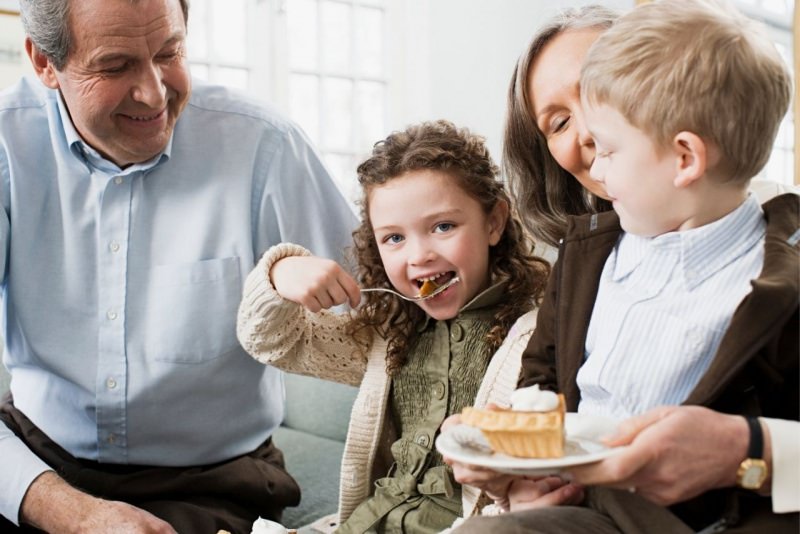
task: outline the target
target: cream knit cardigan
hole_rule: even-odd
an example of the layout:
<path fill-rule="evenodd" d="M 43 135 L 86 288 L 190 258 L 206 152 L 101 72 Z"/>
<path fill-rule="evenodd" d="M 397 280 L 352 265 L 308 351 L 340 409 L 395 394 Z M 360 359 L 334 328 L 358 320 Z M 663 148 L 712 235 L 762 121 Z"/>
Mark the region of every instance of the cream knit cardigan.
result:
<path fill-rule="evenodd" d="M 385 371 L 386 341 L 375 335 L 365 359 L 359 346 L 342 330 L 349 319 L 348 314 L 338 314 L 325 310 L 319 313 L 311 313 L 298 304 L 282 299 L 269 281 L 270 267 L 283 257 L 311 255 L 304 247 L 285 243 L 270 248 L 247 278 L 238 315 L 237 334 L 244 349 L 260 362 L 272 365 L 287 371 L 352 385 L 360 385 L 352 410 L 341 466 L 338 523 L 345 521 L 355 508 L 369 497 L 372 484 L 370 477 L 389 397 L 390 381 Z M 521 355 L 535 326 L 536 310 L 522 315 L 512 327 L 506 339 L 491 360 L 473 404 L 480 408 L 490 402 L 508 406 L 511 392 L 515 389 L 520 369 Z M 464 485 L 462 489 L 464 517 L 476 515 L 481 493 L 477 488 Z M 336 518 L 325 518 L 314 526 L 325 525 L 331 531 L 336 527 Z"/>

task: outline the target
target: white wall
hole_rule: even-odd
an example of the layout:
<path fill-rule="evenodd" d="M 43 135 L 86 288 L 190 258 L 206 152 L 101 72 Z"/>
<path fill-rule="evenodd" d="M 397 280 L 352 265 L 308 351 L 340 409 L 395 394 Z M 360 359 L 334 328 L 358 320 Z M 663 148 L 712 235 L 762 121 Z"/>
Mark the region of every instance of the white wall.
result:
<path fill-rule="evenodd" d="M 395 108 L 390 119 L 390 128 L 394 130 L 420 120 L 446 118 L 461 126 L 465 126 L 486 137 L 492 155 L 499 163 L 508 83 L 517 60 L 537 28 L 564 7 L 590 3 L 584 0 L 565 0 L 555 1 L 531 0 L 408 0 L 408 11 L 404 18 L 404 26 L 409 34 L 406 47 L 394 58 L 401 67 L 395 90 L 408 96 L 405 104 L 397 104 L 401 99 L 395 99 Z M 634 0 L 607 0 L 599 2 L 622 11 L 633 7 Z"/>
<path fill-rule="evenodd" d="M 33 70 L 24 49 L 24 33 L 18 16 L 4 13 L 0 13 L 0 90 L 17 81 L 22 74 L 32 74 Z"/>

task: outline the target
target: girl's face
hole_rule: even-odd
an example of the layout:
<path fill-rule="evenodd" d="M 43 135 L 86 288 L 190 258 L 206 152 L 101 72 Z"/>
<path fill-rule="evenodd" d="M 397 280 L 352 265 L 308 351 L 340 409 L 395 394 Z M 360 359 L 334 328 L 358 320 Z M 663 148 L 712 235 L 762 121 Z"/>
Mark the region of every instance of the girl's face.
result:
<path fill-rule="evenodd" d="M 489 248 L 498 243 L 505 227 L 509 209 L 505 202 L 498 202 L 490 214 L 485 214 L 481 205 L 458 185 L 457 179 L 445 172 L 434 170 L 419 170 L 406 173 L 372 189 L 369 193 L 369 215 L 384 268 L 391 283 L 396 290 L 409 297 L 417 296 L 424 280 L 432 278 L 440 286 L 457 275 L 461 281 L 435 297 L 417 303 L 428 315 L 437 320 L 453 319 L 464 305 L 490 285 Z"/>
<path fill-rule="evenodd" d="M 574 176 L 584 188 L 599 197 L 608 198 L 602 185 L 590 178 L 589 171 L 595 156 L 595 148 L 591 137 L 586 129 L 581 105 L 579 85 L 581 66 L 589 48 L 600 35 L 601 30 L 595 29 L 567 30 L 556 36 L 542 48 L 536 60 L 532 63 L 528 78 L 529 101 L 533 103 L 534 120 L 546 138 L 549 150 L 559 165 Z"/>

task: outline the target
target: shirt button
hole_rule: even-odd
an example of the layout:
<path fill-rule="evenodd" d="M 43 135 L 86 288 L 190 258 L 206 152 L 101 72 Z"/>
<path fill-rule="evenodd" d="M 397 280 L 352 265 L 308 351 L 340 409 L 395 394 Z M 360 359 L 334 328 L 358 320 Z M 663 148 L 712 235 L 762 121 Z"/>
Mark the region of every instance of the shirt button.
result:
<path fill-rule="evenodd" d="M 115 434 L 109 434 L 108 438 L 107 439 L 108 443 L 113 444 L 115 443 L 116 439 L 116 438 Z"/>
<path fill-rule="evenodd" d="M 112 377 L 109 377 L 106 382 L 106 385 L 108 389 L 112 389 L 116 388 L 117 384 L 116 380 Z"/>
<path fill-rule="evenodd" d="M 434 397 L 440 400 L 444 398 L 445 392 L 446 389 L 444 384 L 441 382 L 436 382 L 433 387 L 433 393 Z"/>
<path fill-rule="evenodd" d="M 118 242 L 112 241 L 109 246 L 110 250 L 113 252 L 118 252 L 120 248 L 120 246 Z"/>
<path fill-rule="evenodd" d="M 114 178 L 114 181 L 116 185 L 121 185 L 123 182 L 123 178 L 118 176 Z"/>
<path fill-rule="evenodd" d="M 463 337 L 463 328 L 457 323 L 452 325 L 450 334 L 452 340 L 456 342 L 460 341 Z"/>
<path fill-rule="evenodd" d="M 429 443 L 430 439 L 428 435 L 424 434 L 421 434 L 417 437 L 416 442 L 423 447 L 427 447 Z"/>
<path fill-rule="evenodd" d="M 114 320 L 117 318 L 117 314 L 115 311 L 111 310 L 110 310 L 108 311 L 107 312 L 107 318 L 110 320 Z"/>

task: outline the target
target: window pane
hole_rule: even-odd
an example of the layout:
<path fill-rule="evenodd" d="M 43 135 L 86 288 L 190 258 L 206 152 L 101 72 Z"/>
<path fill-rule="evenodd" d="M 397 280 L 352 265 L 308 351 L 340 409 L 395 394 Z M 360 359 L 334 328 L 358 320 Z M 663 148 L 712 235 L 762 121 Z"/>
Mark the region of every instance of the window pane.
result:
<path fill-rule="evenodd" d="M 322 111 L 323 136 L 322 143 L 325 150 L 349 150 L 351 146 L 352 118 L 352 101 L 353 85 L 351 81 L 337 78 L 325 78 L 322 85 L 323 103 Z"/>
<path fill-rule="evenodd" d="M 190 58 L 207 59 L 208 51 L 207 47 L 208 41 L 208 36 L 206 30 L 206 24 L 208 16 L 207 5 L 207 0 L 192 0 L 191 7 L 189 11 L 189 18 L 187 36 L 187 50 Z"/>
<path fill-rule="evenodd" d="M 216 71 L 215 81 L 220 84 L 247 91 L 248 87 L 249 72 L 245 69 L 220 67 Z"/>
<path fill-rule="evenodd" d="M 315 0 L 289 0 L 287 6 L 287 19 L 289 47 L 289 64 L 292 69 L 310 70 L 317 68 L 317 4 Z"/>
<path fill-rule="evenodd" d="M 315 144 L 319 144 L 320 140 L 319 135 L 319 81 L 317 77 L 312 75 L 300 75 L 296 74 L 290 76 L 289 86 L 290 104 L 290 115 L 301 127 Z"/>
<path fill-rule="evenodd" d="M 383 74 L 383 24 L 384 16 L 382 10 L 370 8 L 357 8 L 356 13 L 356 48 L 359 65 L 357 67 L 363 76 L 378 77 Z"/>
<path fill-rule="evenodd" d="M 357 142 L 358 148 L 366 150 L 379 140 L 385 137 L 385 88 L 382 83 L 370 82 L 360 82 L 357 87 L 358 117 L 358 125 L 357 134 L 361 137 Z"/>
<path fill-rule="evenodd" d="M 354 157 L 350 155 L 344 155 L 332 153 L 325 153 L 324 158 L 325 162 L 340 189 L 348 200 L 354 202 L 360 197 L 360 188 L 357 181 L 356 172 L 357 163 Z"/>
<path fill-rule="evenodd" d="M 788 3 L 784 0 L 762 0 L 762 5 L 766 10 L 771 11 L 777 14 L 782 15 L 790 15 L 792 12 Z"/>
<path fill-rule="evenodd" d="M 351 7 L 345 4 L 323 0 L 322 6 L 322 44 L 323 66 L 329 72 L 340 74 L 348 74 L 351 70 L 351 15 Z"/>
<path fill-rule="evenodd" d="M 223 2 L 215 2 L 214 16 L 212 21 L 214 50 L 218 59 L 231 62 L 242 63 L 247 62 L 246 41 L 246 5 L 245 0 L 227 0 Z"/>

